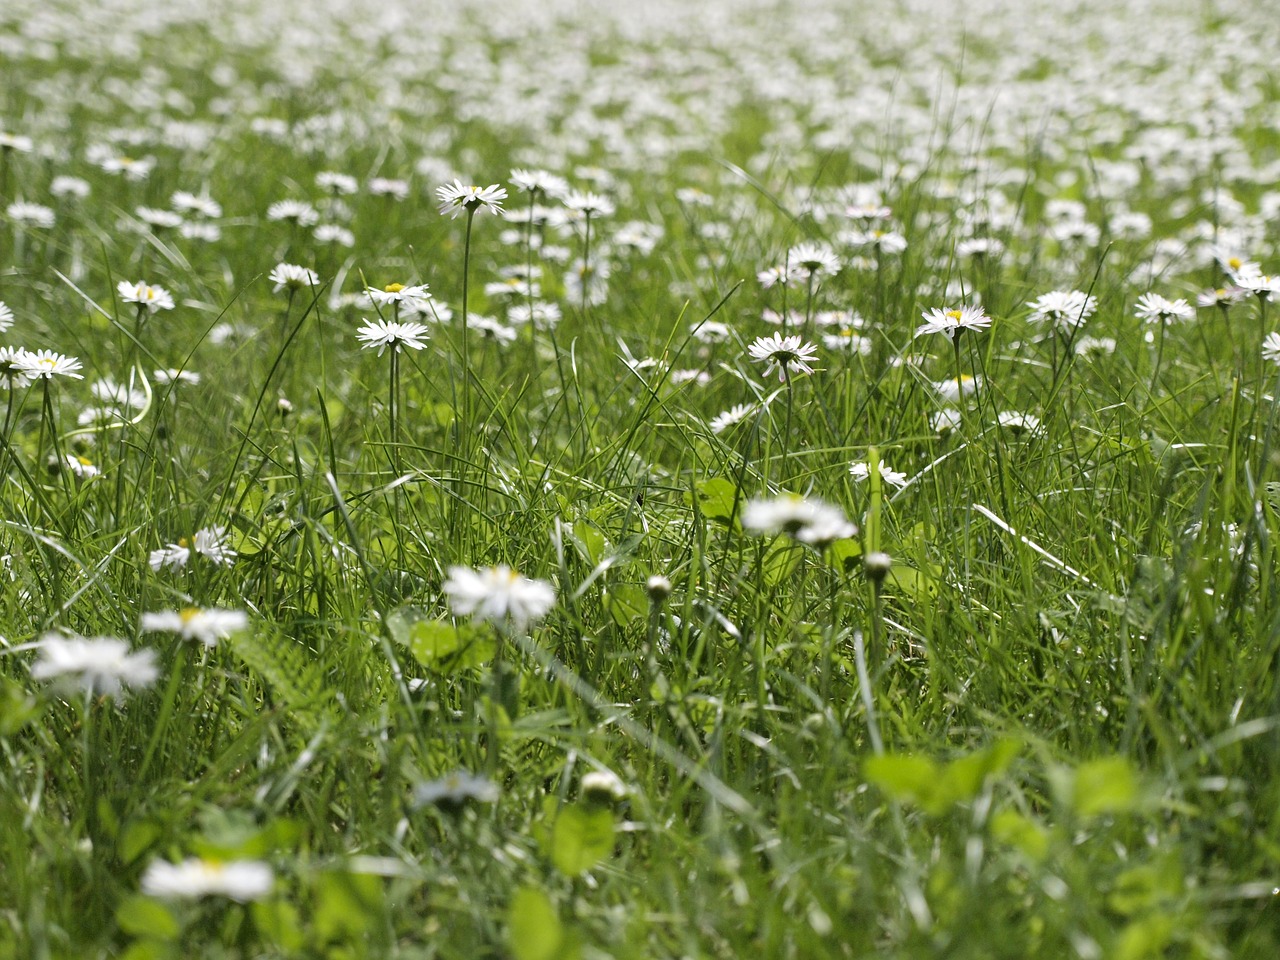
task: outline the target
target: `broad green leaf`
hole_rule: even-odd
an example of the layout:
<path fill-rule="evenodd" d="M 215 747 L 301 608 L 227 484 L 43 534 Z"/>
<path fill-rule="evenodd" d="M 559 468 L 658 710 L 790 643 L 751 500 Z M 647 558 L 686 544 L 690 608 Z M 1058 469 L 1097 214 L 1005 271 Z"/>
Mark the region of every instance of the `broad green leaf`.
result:
<path fill-rule="evenodd" d="M 582 555 L 585 562 L 592 566 L 598 565 L 604 556 L 608 541 L 600 530 L 587 520 L 579 520 L 573 524 L 574 543 Z"/>
<path fill-rule="evenodd" d="M 293 952 L 301 950 L 305 943 L 305 938 L 298 910 L 287 901 L 276 899 L 253 902 L 251 909 L 254 925 L 264 940 L 286 951 Z"/>
<path fill-rule="evenodd" d="M 1011 740 L 1000 740 L 987 747 L 955 760 L 946 766 L 938 792 L 945 794 L 949 802 L 961 802 L 972 800 L 980 791 L 988 776 L 997 776 L 1006 770 L 1020 748 L 1018 742 Z"/>
<path fill-rule="evenodd" d="M 552 826 L 550 838 L 552 863 L 565 876 L 577 876 L 593 867 L 611 854 L 614 844 L 615 825 L 613 815 L 609 809 L 572 804 L 560 809 Z"/>
<path fill-rule="evenodd" d="M 509 905 L 507 913 L 508 929 L 508 946 L 515 960 L 557 960 L 563 955 L 564 927 L 552 902 L 542 890 L 532 887 L 523 887 L 516 892 Z"/>
<path fill-rule="evenodd" d="M 155 844 L 162 836 L 163 828 L 157 821 L 149 819 L 138 819 L 127 822 L 121 831 L 117 846 L 117 852 L 122 862 L 126 864 L 132 863 Z"/>
<path fill-rule="evenodd" d="M 321 873 L 315 885 L 314 923 L 317 934 L 324 942 L 360 938 L 372 927 L 380 923 L 384 907 L 381 881 L 375 876 L 337 871 Z"/>
<path fill-rule="evenodd" d="M 116 920 L 122 930 L 131 936 L 157 941 L 170 941 L 177 938 L 181 929 L 178 920 L 166 905 L 158 901 L 139 894 L 128 897 L 116 909 Z"/>
<path fill-rule="evenodd" d="M 991 819 L 991 834 L 996 841 L 1015 848 L 1031 861 L 1042 862 L 1049 852 L 1049 834 L 1041 825 L 1014 810 L 1005 809 L 996 813 Z"/>
<path fill-rule="evenodd" d="M 692 499 L 686 493 L 686 501 L 691 503 L 695 502 L 699 511 L 705 518 L 727 525 L 739 515 L 738 506 L 738 490 L 734 483 L 724 478 L 713 478 L 695 483 Z"/>
<path fill-rule="evenodd" d="M 861 543 L 856 539 L 842 539 L 834 542 L 829 546 L 826 555 L 829 562 L 846 576 L 852 575 L 861 569 L 863 553 Z"/>
<path fill-rule="evenodd" d="M 925 756 L 885 754 L 869 758 L 863 765 L 863 776 L 895 800 L 917 803 L 933 798 L 939 776 L 938 764 Z"/>
<path fill-rule="evenodd" d="M 604 605 L 612 620 L 619 626 L 625 626 L 647 615 L 649 605 L 647 591 L 638 584 L 623 583 L 609 586 L 604 592 L 602 597 Z"/>
<path fill-rule="evenodd" d="M 766 549 L 762 563 L 761 574 L 763 582 L 770 587 L 777 586 L 793 573 L 800 563 L 804 555 L 805 547 L 787 537 L 778 537 L 772 541 Z"/>
<path fill-rule="evenodd" d="M 1076 769 L 1072 785 L 1071 806 L 1082 817 L 1131 811 L 1136 807 L 1139 799 L 1139 787 L 1137 775 L 1129 761 L 1122 757 L 1111 757 L 1085 763 Z"/>

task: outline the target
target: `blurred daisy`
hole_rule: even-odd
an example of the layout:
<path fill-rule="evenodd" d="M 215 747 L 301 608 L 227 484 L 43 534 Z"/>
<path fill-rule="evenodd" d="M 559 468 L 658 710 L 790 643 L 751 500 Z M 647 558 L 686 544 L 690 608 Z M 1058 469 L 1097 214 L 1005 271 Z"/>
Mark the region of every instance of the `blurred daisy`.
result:
<path fill-rule="evenodd" d="M 441 214 L 448 214 L 453 218 L 463 211 L 474 212 L 488 211 L 497 214 L 502 213 L 502 203 L 507 197 L 507 191 L 496 183 L 486 187 L 466 186 L 456 178 L 452 185 L 447 185 L 437 188 L 436 193 Z"/>
<path fill-rule="evenodd" d="M 398 305 L 409 301 L 426 300 L 432 299 L 426 284 L 406 285 L 397 282 L 389 284 L 380 289 L 369 287 L 365 289 L 364 294 L 369 301 L 376 305 Z"/>
<path fill-rule="evenodd" d="M 95 694 L 118 696 L 124 687 L 147 687 L 158 677 L 155 651 L 147 649 L 132 653 L 127 641 L 110 637 L 67 637 L 57 634 L 45 634 L 39 642 L 39 657 L 30 670 L 32 677 L 38 680 L 51 680 Z"/>
<path fill-rule="evenodd" d="M 563 204 L 570 211 L 581 216 L 594 218 L 611 216 L 615 211 L 615 207 L 612 201 L 602 195 L 589 191 L 575 191 L 570 192 L 563 197 Z"/>
<path fill-rule="evenodd" d="M 499 793 L 498 786 L 486 777 L 460 770 L 431 781 L 418 784 L 413 791 L 413 801 L 416 808 L 431 805 L 447 810 L 456 811 L 469 802 L 492 803 L 498 799 Z"/>
<path fill-rule="evenodd" d="M 795 245 L 788 251 L 787 260 L 792 270 L 802 276 L 809 278 L 837 273 L 841 267 L 839 257 L 828 247 L 822 244 L 806 242 Z"/>
<path fill-rule="evenodd" d="M 271 221 L 293 223 L 301 227 L 312 226 L 318 222 L 319 214 L 311 204 L 303 201 L 289 199 L 275 202 L 270 205 L 267 212 L 267 218 Z"/>
<path fill-rule="evenodd" d="M 89 479 L 98 476 L 101 471 L 92 461 L 85 457 L 73 454 L 66 454 L 64 458 L 64 465 L 77 480 Z"/>
<path fill-rule="evenodd" d="M 815 370 L 810 364 L 816 360 L 817 349 L 814 345 L 804 342 L 798 334 L 784 337 L 777 332 L 767 337 L 760 337 L 749 346 L 748 353 L 753 360 L 767 364 L 763 372 L 766 377 L 776 369 L 780 381 L 784 381 L 790 376 L 811 374 Z"/>
<path fill-rule="evenodd" d="M 184 219 L 180 214 L 173 211 L 140 206 L 135 209 L 135 217 L 143 223 L 155 229 L 171 229 L 182 225 Z"/>
<path fill-rule="evenodd" d="M 247 614 L 242 611 L 188 607 L 180 611 L 145 613 L 141 616 L 140 629 L 145 632 L 166 632 L 178 634 L 182 639 L 199 641 L 207 647 L 214 647 L 218 640 L 225 639 L 249 626 Z"/>
<path fill-rule="evenodd" d="M 1058 327 L 1072 327 L 1082 323 L 1096 312 L 1097 302 L 1095 298 L 1077 290 L 1054 290 L 1026 304 L 1032 311 L 1028 318 L 1031 322 L 1047 322 Z"/>
<path fill-rule="evenodd" d="M 225 897 L 242 903 L 264 898 L 273 891 L 275 879 L 273 869 L 263 861 L 249 860 L 220 861 L 190 858 L 176 864 L 161 860 L 152 861 L 144 872 L 140 882 L 142 892 L 148 896 L 166 899 L 196 899 L 207 896 Z"/>
<path fill-rule="evenodd" d="M 311 269 L 299 265 L 283 263 L 277 264 L 270 274 L 268 279 L 274 284 L 273 292 L 278 292 L 285 288 L 291 291 L 301 289 L 307 289 L 317 286 L 320 282 L 319 276 Z"/>
<path fill-rule="evenodd" d="M 757 405 L 750 403 L 740 403 L 714 417 L 708 424 L 713 434 L 719 434 L 747 418 L 756 411 Z"/>
<path fill-rule="evenodd" d="M 39 204 L 17 201 L 9 205 L 6 209 L 6 215 L 11 222 L 20 225 L 39 228 L 51 228 L 56 223 L 56 217 L 54 211 L 48 207 Z"/>
<path fill-rule="evenodd" d="M 50 194 L 56 197 L 67 197 L 81 199 L 88 197 L 91 191 L 89 183 L 81 178 L 72 176 L 61 175 L 53 178 L 49 187 Z"/>
<path fill-rule="evenodd" d="M 160 310 L 172 310 L 175 305 L 171 294 L 163 287 L 153 286 L 141 281 L 131 284 L 126 281 L 120 281 L 117 286 L 118 294 L 122 302 L 139 304 L 141 308 L 145 308 L 150 313 L 154 313 Z"/>
<path fill-rule="evenodd" d="M 376 177 L 370 180 L 368 184 L 368 192 L 375 196 L 385 196 L 401 201 L 407 198 L 409 194 L 409 185 L 406 180 Z"/>
<path fill-rule="evenodd" d="M 838 539 L 850 538 L 857 535 L 857 528 L 849 522 L 841 510 L 818 499 L 805 498 L 792 494 L 784 494 L 774 498 L 749 500 L 742 509 L 741 522 L 744 529 L 754 533 L 765 535 L 787 534 L 802 542 L 817 545 L 824 545 Z"/>
<path fill-rule="evenodd" d="M 555 590 L 549 582 L 527 578 L 505 565 L 477 570 L 460 566 L 452 566 L 442 588 L 448 600 L 450 609 L 455 616 L 468 617 L 479 622 L 489 622 L 502 627 L 507 626 L 522 633 L 529 624 L 546 616 L 555 604 Z"/>
<path fill-rule="evenodd" d="M 313 230 L 313 236 L 318 243 L 332 243 L 351 248 L 355 243 L 355 235 L 348 229 L 336 224 L 320 224 Z"/>
<path fill-rule="evenodd" d="M 926 322 L 916 328 L 915 337 L 933 333 L 942 333 L 953 340 L 964 330 L 978 330 L 988 328 L 993 320 L 986 315 L 980 306 L 965 306 L 947 309 L 932 308 L 921 315 Z"/>
<path fill-rule="evenodd" d="M 197 195 L 184 191 L 178 191 L 172 195 L 170 203 L 175 210 L 192 213 L 209 218 L 216 218 L 221 217 L 223 211 L 221 205 L 206 195 Z"/>
<path fill-rule="evenodd" d="M 1280 363 L 1280 333 L 1274 332 L 1270 332 L 1264 340 L 1261 347 L 1261 353 L 1264 360 L 1275 363 Z"/>
<path fill-rule="evenodd" d="M 24 386 L 30 383 L 32 377 L 23 366 L 23 362 L 28 352 L 21 348 L 5 346 L 0 348 L 0 379 L 7 387 Z"/>
<path fill-rule="evenodd" d="M 516 188 L 532 194 L 539 193 L 550 196 L 558 196 L 568 192 L 569 188 L 568 182 L 564 177 L 539 169 L 513 169 L 510 174 L 509 180 Z"/>
<path fill-rule="evenodd" d="M 336 195 L 350 195 L 356 193 L 358 189 L 358 182 L 355 177 L 343 173 L 331 171 L 320 171 L 315 178 L 316 187 Z"/>
<path fill-rule="evenodd" d="M 997 422 L 1000 427 L 1007 430 L 1014 436 L 1028 435 L 1039 431 L 1041 424 L 1039 418 L 1032 414 L 1009 411 L 1005 411 L 998 414 Z"/>
<path fill-rule="evenodd" d="M 362 347 L 366 349 L 377 348 L 380 357 L 388 346 L 398 353 L 403 346 L 415 350 L 423 350 L 429 329 L 423 324 L 417 322 L 389 321 L 380 318 L 375 320 L 364 319 L 364 326 L 357 331 L 357 339 L 362 340 Z"/>
<path fill-rule="evenodd" d="M 14 319 L 14 315 L 11 309 L 4 303 L 0 301 L 0 333 L 7 330 L 13 325 Z"/>

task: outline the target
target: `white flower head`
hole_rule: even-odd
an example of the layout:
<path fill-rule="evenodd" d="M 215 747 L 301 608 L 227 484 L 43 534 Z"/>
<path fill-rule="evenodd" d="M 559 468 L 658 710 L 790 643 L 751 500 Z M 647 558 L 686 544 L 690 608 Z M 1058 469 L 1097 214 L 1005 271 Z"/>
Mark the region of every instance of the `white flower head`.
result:
<path fill-rule="evenodd" d="M 161 860 L 153 861 L 141 877 L 141 891 L 148 896 L 166 899 L 196 899 L 206 896 L 218 896 L 241 902 L 247 902 L 260 899 L 270 894 L 274 886 L 274 872 L 268 864 L 255 860 L 221 861 L 190 858 L 176 864 Z"/>
<path fill-rule="evenodd" d="M 757 534 L 770 535 L 785 533 L 802 542 L 822 546 L 835 540 L 856 536 L 858 528 L 849 522 L 841 510 L 818 499 L 800 497 L 793 494 L 785 494 L 778 497 L 766 499 L 757 498 L 746 503 L 742 509 L 741 522 L 744 529 Z"/>
<path fill-rule="evenodd" d="M 155 571 L 167 567 L 174 570 L 181 570 L 188 564 L 193 553 L 204 557 L 217 565 L 231 565 L 237 556 L 236 551 L 227 545 L 225 526 L 201 528 L 192 538 L 182 538 L 150 553 L 149 564 Z"/>
<path fill-rule="evenodd" d="M 303 266 L 280 262 L 271 272 L 268 279 L 274 284 L 273 292 L 278 292 L 283 289 L 294 290 L 313 288 L 321 282 L 317 273 L 309 268 Z"/>
<path fill-rule="evenodd" d="M 364 326 L 357 331 L 357 338 L 363 342 L 362 347 L 368 349 L 376 347 L 380 357 L 388 346 L 395 352 L 400 352 L 403 346 L 415 350 L 424 349 L 427 337 L 428 327 L 421 323 L 410 321 L 389 321 L 382 319 L 372 320 L 364 319 Z"/>
<path fill-rule="evenodd" d="M 880 461 L 878 465 L 880 477 L 889 485 L 900 488 L 906 485 L 907 477 L 905 473 L 893 470 L 884 462 Z M 870 476 L 870 465 L 866 462 L 859 461 L 850 464 L 849 471 L 852 478 L 858 482 L 866 481 Z"/>
<path fill-rule="evenodd" d="M 993 320 L 986 315 L 981 307 L 967 305 L 956 308 L 932 308 L 921 315 L 926 322 L 918 327 L 915 332 L 916 337 L 931 333 L 942 333 L 953 340 L 964 330 L 978 330 L 988 328 Z"/>
<path fill-rule="evenodd" d="M 289 199 L 276 202 L 270 205 L 267 212 L 268 220 L 293 223 L 300 227 L 308 227 L 318 223 L 319 215 L 315 208 L 308 202 Z"/>
<path fill-rule="evenodd" d="M 455 179 L 452 185 L 445 185 L 437 188 L 436 192 L 440 214 L 448 214 L 454 218 L 463 211 L 474 212 L 488 211 L 497 214 L 502 213 L 502 203 L 507 197 L 507 191 L 496 183 L 485 187 L 464 185 L 460 180 Z"/>
<path fill-rule="evenodd" d="M 1156 293 L 1148 292 L 1138 299 L 1135 311 L 1137 317 L 1149 323 L 1166 323 L 1170 321 L 1185 321 L 1194 319 L 1195 311 L 1185 299 L 1170 300 Z"/>
<path fill-rule="evenodd" d="M 748 351 L 752 359 L 766 364 L 764 372 L 765 377 L 776 370 L 780 381 L 784 381 L 790 376 L 811 374 L 815 369 L 810 365 L 816 360 L 817 352 L 816 346 L 806 342 L 798 335 L 783 336 L 777 332 L 767 337 L 760 337 L 749 346 Z"/>
<path fill-rule="evenodd" d="M 145 309 L 150 313 L 155 313 L 161 310 L 172 310 L 175 304 L 172 296 L 165 288 L 148 284 L 142 281 L 132 284 L 127 281 L 120 281 L 116 287 L 121 301 L 125 303 L 134 303 Z"/>
<path fill-rule="evenodd" d="M 708 424 L 713 434 L 721 433 L 752 415 L 759 408 L 753 403 L 739 403 L 714 417 Z"/>
<path fill-rule="evenodd" d="M 214 647 L 219 640 L 226 639 L 235 633 L 245 629 L 248 625 L 248 615 L 242 611 L 188 607 L 180 611 L 144 613 L 141 618 L 141 629 L 145 632 L 165 632 L 178 634 L 182 639 L 198 641 L 208 647 Z"/>
<path fill-rule="evenodd" d="M 1270 332 L 1263 341 L 1261 348 L 1261 352 L 1263 359 L 1271 362 L 1280 364 L 1280 333 L 1274 332 Z"/>
<path fill-rule="evenodd" d="M 11 309 L 4 303 L 0 301 L 0 333 L 7 330 L 13 325 L 14 319 L 14 315 Z"/>
<path fill-rule="evenodd" d="M 51 379 L 56 376 L 67 376 L 77 379 L 84 379 L 77 371 L 81 369 L 81 363 L 77 358 L 66 356 L 51 350 L 26 351 L 13 361 L 29 379 Z"/>
<path fill-rule="evenodd" d="M 448 599 L 450 608 L 454 615 L 513 629 L 523 633 L 529 624 L 545 617 L 555 604 L 555 590 L 549 582 L 524 578 L 506 564 L 477 570 L 461 566 L 452 566 L 442 588 Z"/>
<path fill-rule="evenodd" d="M 1096 311 L 1097 303 L 1096 298 L 1078 290 L 1054 290 L 1026 304 L 1032 311 L 1028 319 L 1034 322 L 1047 322 L 1055 326 L 1068 329 L 1081 324 Z"/>
<path fill-rule="evenodd" d="M 498 799 L 499 793 L 497 785 L 487 778 L 459 769 L 435 780 L 421 783 L 416 786 L 413 793 L 414 803 L 417 807 L 432 805 L 451 811 L 460 810 L 467 802 L 492 803 Z"/>
<path fill-rule="evenodd" d="M 37 680 L 55 680 L 90 693 L 117 696 L 124 687 L 146 687 L 156 680 L 159 673 L 155 660 L 155 651 L 147 649 L 132 653 L 126 641 L 111 637 L 67 637 L 57 634 L 46 634 L 39 642 L 40 656 L 31 669 L 31 675 Z"/>

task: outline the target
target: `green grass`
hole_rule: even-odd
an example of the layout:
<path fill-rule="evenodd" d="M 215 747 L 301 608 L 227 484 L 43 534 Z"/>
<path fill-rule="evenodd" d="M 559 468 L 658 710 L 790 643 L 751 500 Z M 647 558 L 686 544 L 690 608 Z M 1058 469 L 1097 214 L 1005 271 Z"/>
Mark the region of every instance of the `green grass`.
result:
<path fill-rule="evenodd" d="M 163 79 L 115 53 L 93 66 L 73 47 L 1 66 L 0 129 L 32 133 L 49 154 L 5 151 L 1 197 L 54 206 L 52 229 L 0 222 L 0 297 L 16 314 L 8 343 L 78 356 L 86 378 L 11 389 L 0 526 L 0 957 L 207 958 L 897 957 L 1268 958 L 1280 953 L 1278 599 L 1276 364 L 1258 359 L 1275 310 L 1252 299 L 1161 330 L 1134 317 L 1139 295 L 1190 296 L 1223 275 L 1204 257 L 1138 276 L 1206 214 L 1200 198 L 1223 184 L 1211 168 L 1175 184 L 1146 171 L 1124 202 L 1153 218 L 1151 239 L 1055 240 L 1047 201 L 1075 199 L 1101 224 L 1117 205 L 1097 184 L 1097 161 L 1122 161 L 1127 140 L 1086 151 L 1024 149 L 903 90 L 914 131 L 932 114 L 902 176 L 891 134 L 836 150 L 759 152 L 777 121 L 822 134 L 824 121 L 744 94 L 693 143 L 615 165 L 604 141 L 563 152 L 521 139 L 514 116 L 451 120 L 476 94 L 418 75 L 383 112 L 367 110 L 387 62 L 374 44 L 304 81 L 287 79 L 248 41 L 226 41 L 242 109 L 213 110 L 229 92 L 146 36 Z M 524 244 L 526 199 L 512 190 L 510 223 L 479 213 L 464 264 L 464 223 L 438 214 L 423 155 L 503 184 L 511 167 L 543 165 L 617 201 L 617 214 L 592 220 L 592 262 L 611 266 L 606 300 L 590 306 L 566 292 L 567 265 Z M 836 187 L 875 181 L 908 249 L 819 281 L 814 305 L 864 315 L 867 354 L 828 348 L 805 318 L 806 287 L 764 288 L 755 278 L 801 240 L 838 242 L 845 220 L 806 212 L 808 191 L 834 208 Z M 156 652 L 156 682 L 118 697 L 90 696 L 31 676 L 48 632 L 119 637 Z M 442 587 L 451 567 L 502 564 L 555 586 L 556 607 L 525 634 L 453 617 Z M 392 367 L 354 337 L 375 308 L 338 295 L 421 281 L 455 316 Z M 141 877 L 155 862 L 192 858 L 270 863 L 275 887 L 252 902 L 146 896 Z M 861 531 L 822 549 L 743 528 L 744 506 L 786 492 L 836 505 Z M 960 303 L 948 284 L 980 292 L 992 329 L 960 337 L 959 369 L 980 378 L 952 431 L 932 426 L 958 362 L 945 336 L 913 337 L 923 310 Z M 483 285 L 531 261 L 564 320 L 502 344 L 483 338 L 475 320 L 506 309 Z M 224 207 L 217 242 L 129 229 L 134 210 L 203 188 Z M 1028 300 L 1073 287 L 1099 300 L 1080 335 L 1115 338 L 1115 349 L 1082 355 L 1028 319 Z M 142 613 L 194 606 L 247 611 L 252 627 L 210 647 L 140 630 Z M 819 349 L 816 373 L 769 380 L 746 350 L 778 309 Z M 80 427 L 93 380 L 129 381 L 134 358 L 152 397 L 106 427 Z M 235 562 L 152 570 L 148 554 L 206 527 L 224 527 Z M 1019 216 L 990 226 L 1007 251 L 983 263 L 958 257 L 971 190 Z M 353 248 L 323 244 L 265 214 L 284 197 L 307 199 L 356 234 Z M 151 176 L 133 183 L 84 159 L 114 129 L 141 132 L 126 154 L 157 157 Z M 460 770 L 488 776 L 497 800 L 422 805 L 414 789 Z M 179 304 L 141 320 L 113 293 L 120 280 L 164 285 Z M 597 69 L 631 79 L 627 40 L 603 31 L 583 42 Z M 98 92 L 65 102 L 69 126 L 38 123 L 44 90 L 75 78 Z M 208 145 L 175 147 L 162 134 L 164 114 L 210 122 Z M 1234 134 L 1257 167 L 1275 154 L 1259 109 Z M 322 169 L 352 173 L 362 186 L 334 212 L 313 180 Z M 275 293 L 266 276 L 279 261 L 313 267 L 320 285 Z M 637 253 L 611 241 L 633 219 L 663 227 L 655 249 Z M 621 800 L 584 794 L 583 775 L 608 769 L 623 781 Z M 854 481 L 852 461 L 884 462 L 911 482 Z M 410 179 L 405 202 L 367 193 L 373 175 Z M 51 198 L 53 176 L 84 177 L 87 199 Z M 142 106 L 149 89 L 180 91 L 192 108 Z M 674 112 L 698 116 L 695 95 L 657 86 Z M 49 467 L 54 452 L 84 457 L 97 476 Z M 894 560 L 883 581 L 864 573 L 863 556 L 879 550 Z M 754 409 L 720 434 L 708 422 L 739 402 Z M 581 256 L 583 236 L 545 228 L 546 241 Z M 250 128 L 263 115 L 295 125 L 279 140 Z M 458 22 L 451 43 L 506 44 Z M 345 122 L 307 143 L 306 119 L 329 115 Z M 1038 417 L 1035 431 L 996 426 L 1008 410 Z M 179 52 L 207 41 L 176 24 L 167 41 Z M 198 372 L 200 383 L 160 384 L 154 369 Z M 621 98 L 592 107 L 603 129 L 621 113 Z M 590 163 L 616 177 L 600 187 L 574 167 Z M 675 199 L 690 184 L 713 196 L 710 206 Z M 100 88 L 108 76 L 137 84 L 128 97 Z M 460 323 L 465 268 L 470 295 L 467 344 Z M 697 331 L 722 322 L 728 339 L 704 342 Z M 1256 213 L 1257 186 L 1234 191 Z M 672 122 L 632 117 L 642 133 Z"/>

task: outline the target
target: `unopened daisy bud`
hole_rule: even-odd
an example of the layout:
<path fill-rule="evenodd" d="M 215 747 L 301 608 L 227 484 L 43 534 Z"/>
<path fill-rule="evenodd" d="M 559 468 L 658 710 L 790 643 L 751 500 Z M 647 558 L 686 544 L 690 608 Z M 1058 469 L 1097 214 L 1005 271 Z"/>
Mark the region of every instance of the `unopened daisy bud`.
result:
<path fill-rule="evenodd" d="M 878 583 L 882 581 L 888 574 L 892 566 L 892 559 L 890 555 L 884 552 L 876 551 L 867 554 L 864 560 L 864 570 L 869 578 Z"/>
<path fill-rule="evenodd" d="M 669 597 L 672 590 L 671 582 L 663 575 L 654 575 L 648 578 L 646 587 L 650 600 L 655 606 L 661 604 Z"/>
<path fill-rule="evenodd" d="M 277 402 L 277 411 L 282 419 L 287 417 L 292 414 L 294 410 L 294 406 L 288 398 L 284 397 L 280 397 Z"/>
<path fill-rule="evenodd" d="M 619 802 L 625 798 L 628 791 L 621 779 L 611 771 L 599 770 L 586 773 L 582 779 L 580 789 L 582 797 L 586 802 L 606 806 Z"/>

